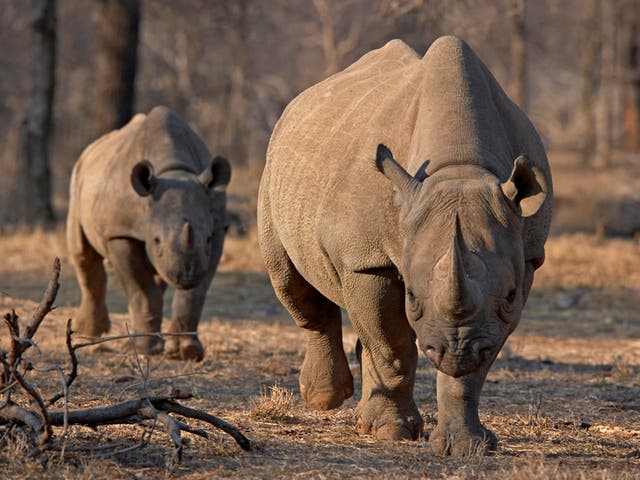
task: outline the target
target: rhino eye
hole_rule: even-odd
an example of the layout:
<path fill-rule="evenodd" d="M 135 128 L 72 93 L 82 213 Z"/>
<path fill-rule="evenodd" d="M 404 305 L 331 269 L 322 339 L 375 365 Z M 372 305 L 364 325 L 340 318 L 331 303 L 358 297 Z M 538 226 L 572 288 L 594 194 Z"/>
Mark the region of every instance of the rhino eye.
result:
<path fill-rule="evenodd" d="M 517 294 L 515 287 L 514 289 L 511 289 L 508 294 L 505 298 L 508 303 L 511 304 L 515 301 Z"/>
<path fill-rule="evenodd" d="M 160 243 L 160 238 L 156 236 L 157 237 L 154 237 L 153 241 L 155 245 L 159 245 Z"/>
<path fill-rule="evenodd" d="M 408 308 L 409 312 L 413 314 L 417 314 L 419 313 L 421 309 L 421 305 L 420 303 L 414 294 L 410 289 L 407 289 L 406 293 L 406 297 L 408 302 Z"/>
<path fill-rule="evenodd" d="M 406 294 L 407 298 L 411 304 L 414 304 L 416 299 L 413 293 L 410 289 L 407 289 L 407 290 Z"/>

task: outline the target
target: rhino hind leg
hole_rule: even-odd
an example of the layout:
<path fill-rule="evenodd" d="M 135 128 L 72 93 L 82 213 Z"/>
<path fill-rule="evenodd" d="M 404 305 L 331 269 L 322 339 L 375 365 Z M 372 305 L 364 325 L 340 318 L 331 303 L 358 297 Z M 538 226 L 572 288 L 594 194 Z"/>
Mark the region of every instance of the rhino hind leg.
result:
<path fill-rule="evenodd" d="M 327 410 L 339 407 L 345 400 L 353 395 L 353 379 L 343 347 L 341 316 L 340 308 L 324 296 L 305 280 L 295 267 L 278 239 L 271 236 L 272 229 L 266 228 L 264 222 L 260 231 L 260 244 L 276 295 L 295 320 L 297 325 L 307 330 L 307 348 L 300 374 L 299 383 L 301 394 L 308 405 L 319 410 Z"/>
<path fill-rule="evenodd" d="M 341 314 L 339 307 L 318 292 L 297 272 L 291 261 L 287 259 L 287 273 L 279 277 L 272 277 L 272 282 L 277 296 L 296 321 L 297 325 L 307 330 L 307 348 L 299 379 L 299 384 L 302 397 L 311 407 L 320 410 L 327 410 L 339 407 L 345 400 L 353 395 L 353 379 L 343 348 Z"/>
<path fill-rule="evenodd" d="M 361 344 L 359 349 L 362 377 L 362 397 L 356 409 L 356 430 L 361 434 L 372 434 L 383 440 L 417 439 L 422 432 L 423 421 L 413 398 L 413 391 L 417 361 L 417 351 L 414 334 L 402 314 L 404 301 L 404 290 L 396 275 L 380 271 L 375 274 L 357 273 L 343 280 L 346 307 Z"/>
<path fill-rule="evenodd" d="M 90 336 L 99 336 L 110 331 L 110 321 L 105 303 L 107 279 L 102 256 L 90 245 L 76 220 L 70 215 L 67 227 L 67 239 L 70 258 L 76 273 L 81 292 L 81 303 L 77 310 L 73 328 L 80 333 Z"/>
<path fill-rule="evenodd" d="M 160 280 L 146 255 L 144 244 L 135 240 L 120 238 L 110 240 L 107 245 L 109 259 L 121 282 L 127 296 L 129 314 L 133 325 L 134 333 L 160 333 L 162 319 L 163 295 L 167 285 Z M 164 341 L 159 335 L 138 336 L 135 340 L 136 347 L 143 353 L 155 355 L 163 353 Z"/>

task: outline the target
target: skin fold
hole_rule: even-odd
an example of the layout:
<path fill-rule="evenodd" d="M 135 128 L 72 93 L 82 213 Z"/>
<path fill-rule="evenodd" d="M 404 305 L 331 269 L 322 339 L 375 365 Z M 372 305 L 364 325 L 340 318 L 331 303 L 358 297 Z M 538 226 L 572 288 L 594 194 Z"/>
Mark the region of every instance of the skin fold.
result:
<path fill-rule="evenodd" d="M 317 409 L 335 408 L 353 394 L 353 381 L 342 346 L 340 306 L 346 310 L 361 344 L 362 395 L 356 410 L 356 430 L 385 439 L 416 439 L 424 426 L 413 397 L 418 347 L 437 368 L 438 425 L 428 438 L 432 451 L 444 454 L 467 454 L 496 447 L 496 437 L 481 425 L 478 415 L 479 396 L 488 370 L 509 334 L 516 328 L 536 270 L 544 262 L 544 246 L 551 218 L 552 184 L 548 163 L 540 138 L 522 111 L 507 98 L 499 85 L 468 44 L 449 35 L 436 40 L 422 58 L 398 39 L 369 53 L 343 71 L 306 90 L 288 105 L 272 134 L 259 194 L 258 211 L 259 242 L 275 292 L 298 324 L 308 331 L 306 356 L 300 374 L 300 390 L 307 403 Z"/>

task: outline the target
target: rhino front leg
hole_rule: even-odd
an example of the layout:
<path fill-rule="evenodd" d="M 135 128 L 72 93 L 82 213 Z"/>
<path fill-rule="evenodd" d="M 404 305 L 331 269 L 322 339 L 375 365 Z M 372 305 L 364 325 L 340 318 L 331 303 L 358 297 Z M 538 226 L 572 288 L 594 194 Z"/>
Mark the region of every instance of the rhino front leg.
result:
<path fill-rule="evenodd" d="M 345 300 L 349 314 L 362 345 L 362 396 L 356 411 L 356 430 L 362 434 L 372 433 L 379 439 L 395 440 L 406 439 L 417 439 L 422 431 L 423 422 L 413 398 L 413 391 L 417 361 L 417 350 L 415 342 L 415 335 L 408 324 L 404 314 L 404 288 L 397 279 L 397 275 L 390 271 L 387 275 L 354 274 L 343 282 L 345 289 Z"/>
<path fill-rule="evenodd" d="M 437 373 L 437 388 L 438 422 L 436 427 L 429 437 L 429 447 L 435 453 L 447 455 L 474 455 L 496 449 L 497 439 L 495 435 L 481 424 L 478 413 L 479 398 L 489 367 L 485 367 L 480 371 L 458 378 L 451 377 L 441 372 Z"/>
<path fill-rule="evenodd" d="M 199 285 L 192 289 L 175 291 L 172 302 L 172 319 L 167 332 L 176 333 L 197 332 L 198 325 L 201 317 L 207 293 L 217 268 L 222 252 L 225 234 L 221 233 L 215 237 L 211 248 L 210 261 L 207 273 Z M 186 360 L 201 361 L 204 357 L 204 348 L 196 333 L 192 335 L 168 336 L 165 345 L 165 355 L 171 358 Z"/>
<path fill-rule="evenodd" d="M 109 258 L 122 284 L 128 299 L 128 308 L 130 317 L 133 324 L 134 333 L 160 333 L 162 319 L 163 297 L 166 284 L 159 279 L 146 254 L 144 243 L 130 239 L 112 239 L 107 244 Z M 164 342 L 160 336 L 151 335 L 137 338 L 135 342 L 137 347 L 145 354 L 159 354 L 163 352 Z"/>
<path fill-rule="evenodd" d="M 197 335 L 197 330 L 205 299 L 213 274 L 194 289 L 184 290 L 176 290 L 173 297 L 172 306 L 172 320 L 168 329 L 168 333 L 178 333 L 195 332 L 191 335 L 169 336 L 166 341 L 165 348 L 165 355 L 170 358 L 185 360 L 201 361 L 204 356 L 204 348 Z"/>

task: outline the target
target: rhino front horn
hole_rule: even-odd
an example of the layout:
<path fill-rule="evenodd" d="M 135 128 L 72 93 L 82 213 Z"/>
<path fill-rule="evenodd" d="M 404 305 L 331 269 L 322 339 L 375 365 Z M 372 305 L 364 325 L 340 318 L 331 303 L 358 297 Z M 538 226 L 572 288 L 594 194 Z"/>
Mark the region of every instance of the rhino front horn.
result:
<path fill-rule="evenodd" d="M 183 227 L 181 235 L 181 240 L 182 244 L 186 250 L 191 250 L 194 245 L 194 236 L 193 229 L 189 223 L 190 222 L 186 222 Z"/>
<path fill-rule="evenodd" d="M 468 278 L 464 265 L 462 252 L 459 243 L 459 226 L 456 221 L 456 231 L 452 239 L 449 250 L 439 261 L 439 279 L 438 290 L 435 296 L 436 307 L 440 314 L 453 321 L 462 321 L 470 317 L 478 310 L 480 303 L 480 293 L 474 280 Z"/>

